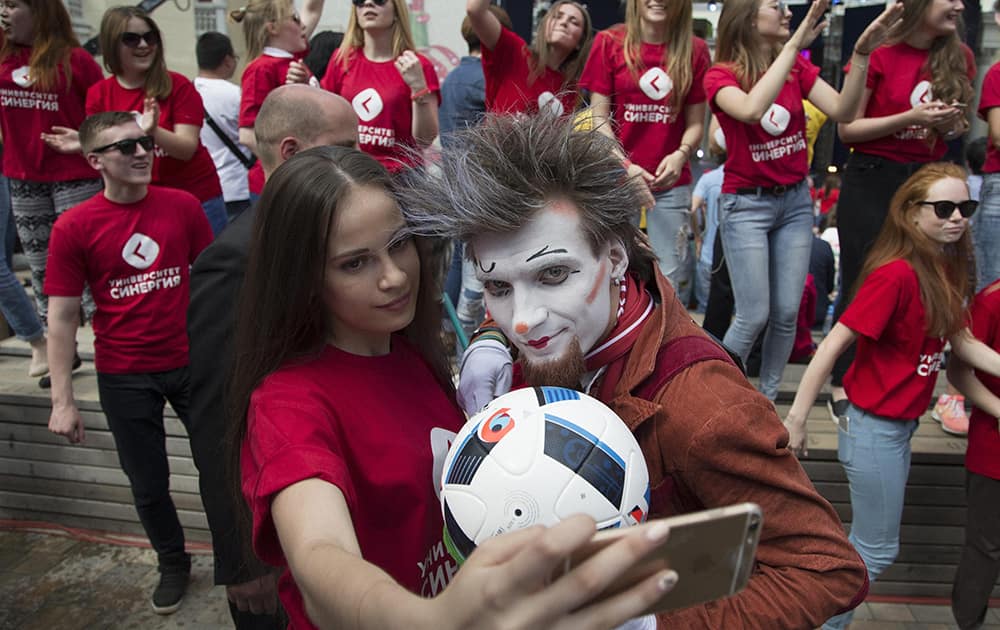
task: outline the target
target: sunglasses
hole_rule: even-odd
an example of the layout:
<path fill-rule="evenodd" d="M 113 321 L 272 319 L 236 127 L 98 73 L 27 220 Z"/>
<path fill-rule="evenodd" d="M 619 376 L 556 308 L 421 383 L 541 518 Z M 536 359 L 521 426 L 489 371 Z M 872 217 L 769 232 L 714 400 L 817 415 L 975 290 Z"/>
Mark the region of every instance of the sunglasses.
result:
<path fill-rule="evenodd" d="M 137 48 L 143 39 L 148 46 L 157 46 L 160 42 L 160 37 L 157 31 L 151 30 L 144 33 L 126 32 L 122 33 L 120 40 L 122 44 L 129 48 Z"/>
<path fill-rule="evenodd" d="M 957 207 L 962 217 L 967 218 L 971 217 L 978 208 L 979 202 L 974 200 L 968 200 L 960 202 L 956 202 L 945 200 L 939 201 L 920 201 L 914 202 L 920 205 L 928 205 L 933 206 L 935 214 L 939 219 L 949 219 L 952 215 Z"/>
<path fill-rule="evenodd" d="M 352 0 L 354 6 L 359 7 L 363 6 L 367 0 Z M 380 7 L 386 4 L 387 0 L 371 0 L 375 5 Z"/>
<path fill-rule="evenodd" d="M 154 138 L 149 135 L 145 135 L 138 138 L 131 138 L 122 140 L 93 149 L 89 152 L 96 153 L 102 153 L 114 149 L 126 156 L 131 156 L 135 154 L 137 150 L 137 146 L 141 146 L 147 152 L 152 150 L 154 146 Z"/>

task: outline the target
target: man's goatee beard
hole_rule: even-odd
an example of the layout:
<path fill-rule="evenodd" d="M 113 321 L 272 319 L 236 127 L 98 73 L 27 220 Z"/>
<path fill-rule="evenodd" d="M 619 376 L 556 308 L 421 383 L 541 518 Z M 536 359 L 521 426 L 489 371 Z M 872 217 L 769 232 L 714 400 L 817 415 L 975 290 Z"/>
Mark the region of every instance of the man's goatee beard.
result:
<path fill-rule="evenodd" d="M 587 372 L 583 353 L 581 349 L 578 337 L 574 336 L 568 348 L 562 356 L 545 361 L 531 361 L 526 357 L 522 357 L 523 376 L 529 386 L 555 386 L 581 390 L 581 378 Z"/>

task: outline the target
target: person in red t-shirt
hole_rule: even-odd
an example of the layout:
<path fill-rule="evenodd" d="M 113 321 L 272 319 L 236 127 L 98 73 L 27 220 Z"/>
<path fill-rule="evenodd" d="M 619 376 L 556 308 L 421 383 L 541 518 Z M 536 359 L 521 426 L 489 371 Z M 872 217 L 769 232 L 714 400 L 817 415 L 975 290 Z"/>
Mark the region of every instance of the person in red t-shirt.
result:
<path fill-rule="evenodd" d="M 106 111 L 133 111 L 143 130 L 155 140 L 152 182 L 157 185 L 186 190 L 198 198 L 215 234 L 221 231 L 228 221 L 220 182 L 210 155 L 200 141 L 200 130 L 204 120 L 205 111 L 201 97 L 190 80 L 178 73 L 168 71 L 165 64 L 161 32 L 153 20 L 141 9 L 134 7 L 115 7 L 106 11 L 102 19 L 99 37 L 105 68 L 113 75 L 91 86 L 87 93 L 86 110 L 88 115 Z M 75 130 L 61 127 L 44 136 L 50 145 L 62 151 L 81 151 Z"/>
<path fill-rule="evenodd" d="M 188 353 L 185 316 L 189 297 L 189 266 L 212 239 L 212 231 L 196 198 L 184 191 L 150 186 L 154 142 L 129 112 L 106 112 L 86 118 L 80 127 L 79 138 L 88 163 L 103 176 L 105 191 L 63 213 L 53 227 L 45 289 L 51 297 L 48 354 L 52 385 L 49 430 L 77 444 L 85 439 L 84 425 L 74 399 L 71 373 L 83 286 L 91 287 L 97 308 L 93 320 L 95 356 L 100 402 L 115 441 L 121 466 L 128 476 L 137 512 L 158 559 L 161 578 L 152 596 L 152 608 L 160 615 L 177 611 L 189 578 L 190 556 L 185 552 L 184 533 L 169 491 L 169 473 L 163 421 L 163 406 L 167 400 L 186 426 L 189 396 Z"/>
<path fill-rule="evenodd" d="M 317 25 L 323 10 L 324 0 L 305 0 L 301 13 L 296 10 L 292 0 L 250 0 L 245 6 L 230 13 L 231 19 L 242 24 L 249 61 L 242 75 L 239 120 L 239 141 L 256 153 L 256 140 L 253 127 L 260 108 L 268 93 L 287 82 L 310 82 L 317 84 L 302 61 L 308 49 L 308 42 Z M 261 164 L 258 160 L 247 174 L 252 201 L 258 197 L 263 188 L 265 179 Z"/>
<path fill-rule="evenodd" d="M 410 18 L 404 0 L 354 0 L 343 41 L 339 49 L 332 55 L 321 84 L 323 88 L 342 96 L 351 103 L 359 119 L 359 148 L 372 155 L 390 171 L 395 173 L 413 165 L 419 150 L 429 146 L 438 135 L 438 107 L 440 100 L 438 77 L 430 60 L 417 52 L 410 28 Z"/>
<path fill-rule="evenodd" d="M 101 181 L 80 155 L 63 155 L 46 146 L 40 137 L 56 126 L 77 127 L 85 117 L 84 108 L 87 90 L 103 78 L 100 68 L 90 55 L 80 47 L 64 3 L 44 0 L 10 0 L 2 4 L 3 27 L 6 34 L 0 49 L 0 91 L 3 95 L 3 104 L 0 108 L 0 128 L 4 147 L 2 169 L 10 184 L 11 206 L 17 230 L 30 270 L 36 309 L 43 326 L 47 318 L 48 300 L 43 290 L 50 232 L 57 216 L 67 209 L 93 196 L 101 187 Z M 44 374 L 43 362 L 33 361 L 33 375 Z M 42 334 L 31 340 L 45 344 Z M 87 315 L 93 311 L 88 294 Z"/>
<path fill-rule="evenodd" d="M 589 90 L 595 122 L 603 134 L 619 139 L 628 174 L 645 182 L 650 190 L 646 204 L 646 228 L 661 269 L 685 304 L 692 288 L 689 237 L 690 233 L 691 177 L 688 163 L 693 150 L 701 144 L 705 117 L 704 74 L 712 63 L 706 42 L 693 35 L 691 3 L 650 4 L 643 0 L 629 0 L 626 5 L 626 23 L 597 33 L 580 81 L 580 89 Z"/>
<path fill-rule="evenodd" d="M 780 0 L 731 0 L 724 3 L 718 26 L 716 64 L 705 74 L 705 91 L 726 139 L 728 154 L 719 207 L 719 225 L 735 299 L 735 317 L 722 341 L 746 362 L 757 337 L 767 326 L 762 348 L 759 390 L 770 400 L 774 400 L 794 342 L 797 317 L 810 258 L 813 216 L 809 192 L 805 114 L 802 103 L 805 98 L 833 120 L 848 121 L 855 115 L 864 85 L 868 56 L 902 15 L 902 4 L 893 4 L 866 28 L 855 45 L 853 70 L 846 75 L 840 93 L 819 77 L 819 70 L 800 55 L 827 24 L 822 18 L 830 0 L 816 0 L 793 35 L 789 29 L 791 13 Z"/>
<path fill-rule="evenodd" d="M 976 247 L 977 287 L 981 289 L 1000 277 L 1000 148 L 1000 75 L 1000 63 L 995 63 L 986 73 L 983 79 L 978 107 L 978 116 L 988 123 L 988 138 L 986 144 L 986 159 L 982 167 L 982 186 L 980 192 L 981 207 L 973 223 L 973 239 Z M 1000 26 L 1000 1 L 996 1 L 993 6 L 995 22 Z"/>
<path fill-rule="evenodd" d="M 493 626 L 501 619 L 512 628 L 610 627 L 634 616 L 671 585 L 671 571 L 662 571 L 611 603 L 587 603 L 655 543 L 637 534 L 550 582 L 552 570 L 593 535 L 594 520 L 577 515 L 551 528 L 533 528 L 494 538 L 479 546 L 458 571 L 442 543 L 443 521 L 434 478 L 464 417 L 455 402 L 447 355 L 440 346 L 440 310 L 431 249 L 407 234 L 407 226 L 390 191 L 390 175 L 370 154 L 342 147 L 320 147 L 297 153 L 273 172 L 258 203 L 248 269 L 238 310 L 231 392 L 234 426 L 232 459 L 252 514 L 254 550 L 261 559 L 284 570 L 278 588 L 292 628 L 360 626 L 422 628 Z"/>
<path fill-rule="evenodd" d="M 969 198 L 965 170 L 953 164 L 933 163 L 920 169 L 898 189 L 891 202 L 886 223 L 867 260 L 856 297 L 817 350 L 804 375 L 785 422 L 790 434 L 789 448 L 800 455 L 807 455 L 806 417 L 838 356 L 857 340 L 857 356 L 844 380 L 849 406 L 838 427 L 838 455 L 849 481 L 853 519 L 849 538 L 864 560 L 872 582 L 893 562 L 898 552 L 900 524 L 910 460 L 910 440 L 929 405 L 943 359 L 945 342 L 950 341 L 953 355 L 993 376 L 1000 376 L 1000 355 L 969 333 L 966 303 L 974 288 L 967 269 L 972 252 L 967 220 L 979 204 Z M 851 612 L 830 619 L 824 627 L 843 628 L 851 621 Z"/>
<path fill-rule="evenodd" d="M 975 95 L 971 83 L 977 77 L 973 52 L 960 41 L 963 33 L 959 26 L 963 10 L 961 0 L 906 0 L 904 15 L 892 38 L 871 53 L 867 78 L 856 120 L 838 125 L 839 138 L 853 150 L 846 164 L 838 209 L 838 226 L 841 248 L 840 263 L 843 294 L 837 304 L 833 320 L 840 317 L 848 305 L 866 254 L 878 236 L 893 192 L 914 172 L 924 164 L 942 159 L 946 151 L 946 141 L 961 135 L 968 127 L 965 114 Z M 833 373 L 833 416 L 843 409 L 845 396 L 842 381 L 853 357 L 853 350 L 847 350 L 838 361 Z"/>
<path fill-rule="evenodd" d="M 486 110 L 493 113 L 508 113 L 531 112 L 548 105 L 559 115 L 572 112 L 578 104 L 577 83 L 587 59 L 593 35 L 591 20 L 585 6 L 573 0 L 556 0 L 539 23 L 534 41 L 530 47 L 522 38 L 502 25 L 489 8 L 490 0 L 467 0 L 467 14 L 482 46 Z"/>
<path fill-rule="evenodd" d="M 967 471 L 966 488 L 967 505 L 965 543 L 955 578 L 952 594 L 952 611 L 959 626 L 962 630 L 982 627 L 992 589 L 1000 572 L 1000 559 L 995 551 L 1000 547 L 1000 420 L 1000 380 L 984 372 L 974 373 L 967 365 L 953 356 L 947 364 L 948 379 L 964 391 L 974 406 L 970 421 L 965 463 Z M 974 335 L 995 350 L 1000 350 L 1000 279 L 981 290 L 971 305 L 971 328 Z"/>

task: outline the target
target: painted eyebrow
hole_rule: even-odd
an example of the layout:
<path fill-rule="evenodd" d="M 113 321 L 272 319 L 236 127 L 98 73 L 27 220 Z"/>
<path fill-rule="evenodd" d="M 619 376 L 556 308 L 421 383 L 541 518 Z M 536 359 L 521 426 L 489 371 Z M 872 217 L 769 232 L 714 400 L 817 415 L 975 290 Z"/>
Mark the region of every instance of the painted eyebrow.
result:
<path fill-rule="evenodd" d="M 563 253 L 569 253 L 566 249 L 561 248 L 548 251 L 548 244 L 540 250 L 526 259 L 525 262 L 530 262 L 535 259 L 545 255 Z"/>

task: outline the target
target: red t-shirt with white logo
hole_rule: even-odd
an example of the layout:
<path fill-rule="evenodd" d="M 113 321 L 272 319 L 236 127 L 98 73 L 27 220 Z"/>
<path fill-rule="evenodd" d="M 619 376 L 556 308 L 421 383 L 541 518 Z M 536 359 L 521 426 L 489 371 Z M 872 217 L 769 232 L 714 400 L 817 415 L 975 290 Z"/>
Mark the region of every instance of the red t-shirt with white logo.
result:
<path fill-rule="evenodd" d="M 681 108 L 671 112 L 670 101 L 673 84 L 664 64 L 665 45 L 642 43 L 640 49 L 639 77 L 634 76 L 627 66 L 624 55 L 625 26 L 616 26 L 597 34 L 592 45 L 589 57 L 580 79 L 580 87 L 610 98 L 616 133 L 630 160 L 653 174 L 664 157 L 676 151 L 680 145 L 687 124 L 683 107 L 705 102 L 706 98 L 703 85 L 704 75 L 712 63 L 706 42 L 699 38 L 693 38 L 691 59 L 692 69 L 692 81 Z M 685 163 L 682 174 L 674 186 L 691 184 L 690 167 Z"/>
<path fill-rule="evenodd" d="M 168 156 L 158 146 L 153 149 L 155 157 L 151 179 L 154 184 L 188 191 L 203 202 L 222 195 L 221 185 L 211 156 L 198 139 L 197 149 L 190 160 L 182 160 Z M 174 72 L 169 72 L 172 84 L 171 94 L 166 98 L 158 101 L 160 110 L 159 127 L 172 132 L 177 124 L 193 125 L 200 129 L 204 120 L 205 111 L 202 99 L 191 81 L 182 75 Z M 129 111 L 141 114 L 144 108 L 145 88 L 128 89 L 121 86 L 116 78 L 112 76 L 94 85 L 87 94 L 86 109 L 88 115 L 108 111 Z"/>
<path fill-rule="evenodd" d="M 70 56 L 71 80 L 67 90 L 63 64 L 58 65 L 55 84 L 45 91 L 37 90 L 28 74 L 28 62 L 33 49 L 19 46 L 0 66 L 0 122 L 2 126 L 3 142 L 7 149 L 3 155 L 3 173 L 10 178 L 40 182 L 65 181 L 81 179 L 96 179 L 98 175 L 80 154 L 62 154 L 48 147 L 40 138 L 40 133 L 49 133 L 54 125 L 77 129 L 86 116 L 84 105 L 88 88 L 103 79 L 102 71 L 91 55 L 79 47 L 72 49 Z"/>
<path fill-rule="evenodd" d="M 285 84 L 287 72 L 292 61 L 301 59 L 302 55 L 294 55 L 290 53 L 283 55 L 276 51 L 272 52 L 266 51 L 249 63 L 244 70 L 241 81 L 241 99 L 238 126 L 245 128 L 253 128 L 259 110 L 265 98 L 272 90 Z M 255 194 L 261 194 L 264 184 L 264 173 L 258 160 L 248 172 L 249 191 Z"/>
<path fill-rule="evenodd" d="M 998 429 L 998 419 L 975 407 L 970 417 L 966 457 L 965 462 L 968 470 L 977 474 L 1000 480 L 1000 429 Z M 971 307 L 972 329 L 973 335 L 995 350 L 1000 351 L 1000 280 L 993 282 L 977 295 Z M 978 370 L 975 374 L 990 391 L 996 395 L 1000 395 L 1000 379 Z"/>
<path fill-rule="evenodd" d="M 321 83 L 322 87 L 343 97 L 350 102 L 359 120 L 359 148 L 373 156 L 391 172 L 397 172 L 414 164 L 414 158 L 406 153 L 406 147 L 417 147 L 412 131 L 413 102 L 411 98 L 411 90 L 396 68 L 394 60 L 379 62 L 369 60 L 360 49 L 352 53 L 345 71 L 336 52 L 331 59 Z M 439 83 L 432 63 L 424 56 L 417 53 L 428 88 L 440 102 Z"/>
<path fill-rule="evenodd" d="M 758 123 L 747 124 L 729 116 L 716 105 L 715 98 L 720 89 L 729 86 L 740 88 L 739 81 L 731 66 L 717 63 L 707 71 L 704 82 L 711 109 L 716 115 L 726 139 L 727 157 L 722 193 L 735 193 L 738 188 L 781 185 L 798 183 L 808 175 L 808 167 L 805 112 L 802 104 L 817 80 L 819 69 L 803 57 L 798 56 L 787 80 L 773 103 Z"/>
<path fill-rule="evenodd" d="M 935 100 L 931 91 L 930 75 L 923 69 L 929 55 L 929 50 L 914 48 L 904 42 L 890 46 L 882 46 L 872 52 L 865 86 L 871 91 L 864 114 L 864 118 L 879 118 L 908 111 L 920 103 Z M 873 140 L 849 145 L 852 149 L 893 161 L 925 163 L 941 159 L 947 149 L 945 141 L 937 134 L 932 144 L 928 144 L 929 130 L 923 127 L 913 126 Z M 975 81 L 976 71 L 974 56 L 969 48 L 962 46 L 967 59 L 967 69 L 970 80 Z"/>
<path fill-rule="evenodd" d="M 921 298 L 918 278 L 911 265 L 903 260 L 895 260 L 876 269 L 865 279 L 857 294 L 839 321 L 858 334 L 856 357 L 844 378 L 844 386 L 849 400 L 858 407 L 873 414 L 892 419 L 912 420 L 921 416 L 928 408 L 943 358 L 945 338 L 928 336 L 925 310 Z"/>
<path fill-rule="evenodd" d="M 978 113 L 983 120 L 987 120 L 989 110 L 995 107 L 1000 107 L 1000 63 L 996 63 L 989 69 L 984 77 L 981 90 Z M 983 167 L 984 173 L 993 173 L 1000 172 L 1000 153 L 992 142 L 987 142 L 986 160 Z"/>
<path fill-rule="evenodd" d="M 264 562 L 285 569 L 279 581 L 279 593 L 293 628 L 313 628 L 283 553 L 270 510 L 274 497 L 287 487 L 306 479 L 317 478 L 338 487 L 348 505 L 363 559 L 379 566 L 407 590 L 429 598 L 440 593 L 458 568 L 442 543 L 443 520 L 437 491 L 447 449 L 465 420 L 415 349 L 402 336 L 395 335 L 389 355 L 371 357 L 357 356 L 327 345 L 316 358 L 290 364 L 267 376 L 251 397 L 241 461 L 242 489 L 253 514 L 253 549 Z"/>
<path fill-rule="evenodd" d="M 199 201 L 186 191 L 150 186 L 144 200 L 131 204 L 117 204 L 106 199 L 103 192 L 63 213 L 54 224 L 50 240 L 44 291 L 49 296 L 81 297 L 85 285 L 90 287 L 97 309 L 93 319 L 95 338 L 95 365 L 99 372 L 121 374 L 160 372 L 188 365 L 188 340 L 186 330 L 186 315 L 189 299 L 189 267 L 198 255 L 213 240 L 212 232 Z"/>
<path fill-rule="evenodd" d="M 493 49 L 482 46 L 482 63 L 485 81 L 485 100 L 487 111 L 494 113 L 515 113 L 536 111 L 545 106 L 552 107 L 559 115 L 572 112 L 575 108 L 578 95 L 576 85 L 563 85 L 565 78 L 561 72 L 546 67 L 540 75 L 529 84 L 531 52 L 525 41 L 511 30 L 502 26 L 499 38 Z"/>

